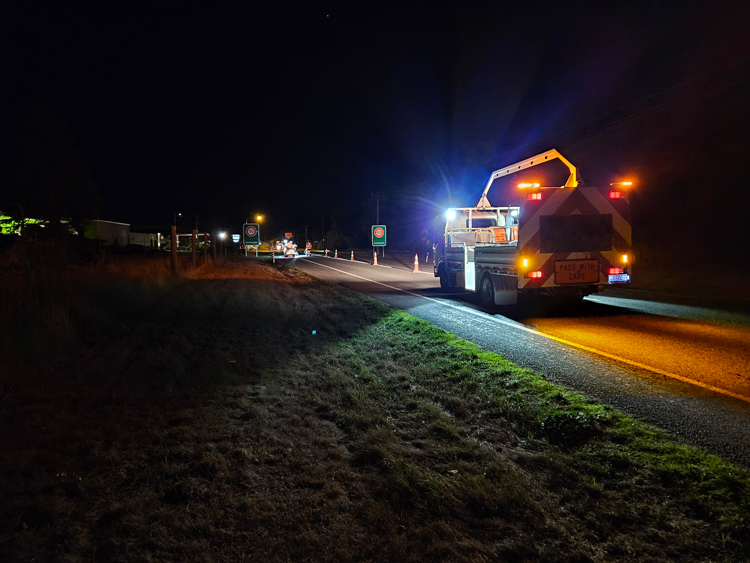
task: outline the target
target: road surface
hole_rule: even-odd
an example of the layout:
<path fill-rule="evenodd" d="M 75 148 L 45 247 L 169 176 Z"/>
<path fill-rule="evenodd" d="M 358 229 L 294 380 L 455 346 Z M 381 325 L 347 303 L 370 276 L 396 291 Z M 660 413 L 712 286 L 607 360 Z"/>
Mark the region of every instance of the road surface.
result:
<path fill-rule="evenodd" d="M 420 263 L 420 273 L 412 273 L 413 260 L 380 258 L 377 268 L 368 262 L 317 256 L 294 260 L 296 266 L 316 276 L 391 304 L 518 364 L 543 373 L 549 380 L 560 383 L 677 435 L 681 439 L 750 468 L 750 316 L 740 312 L 623 297 L 631 292 L 614 292 L 588 297 L 579 308 L 564 312 L 536 311 L 514 307 L 491 311 L 482 309 L 471 294 L 450 294 L 441 290 L 429 264 Z M 371 261 L 369 254 L 356 256 Z"/>

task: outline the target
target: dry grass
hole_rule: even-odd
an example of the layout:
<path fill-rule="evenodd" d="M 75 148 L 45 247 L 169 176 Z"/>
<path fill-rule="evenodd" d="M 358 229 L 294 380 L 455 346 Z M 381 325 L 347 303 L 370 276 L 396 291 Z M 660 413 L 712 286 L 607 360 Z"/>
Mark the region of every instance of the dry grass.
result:
<path fill-rule="evenodd" d="M 66 340 L 44 358 L 25 357 L 11 337 L 20 369 L 2 377 L 16 384 L 1 400 L 0 561 L 743 561 L 750 555 L 748 480 L 740 471 L 692 448 L 686 448 L 632 420 L 551 385 L 532 374 L 411 317 L 354 293 L 342 291 L 285 267 L 272 268 L 253 261 L 229 262 L 174 278 L 150 265 L 68 272 L 64 283 L 38 291 L 39 299 L 64 304 Z M 4 305 L 31 317 L 41 311 L 7 298 Z M 58 325 L 37 318 L 43 336 Z"/>

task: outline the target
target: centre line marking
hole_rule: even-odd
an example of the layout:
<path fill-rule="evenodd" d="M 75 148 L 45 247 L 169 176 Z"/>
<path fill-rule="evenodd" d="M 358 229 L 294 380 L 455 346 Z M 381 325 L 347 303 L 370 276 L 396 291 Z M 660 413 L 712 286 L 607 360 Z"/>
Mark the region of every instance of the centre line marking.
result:
<path fill-rule="evenodd" d="M 397 287 L 312 261 L 306 263 L 326 268 L 388 288 L 433 302 L 437 304 L 479 317 L 483 319 L 524 331 L 530 334 L 543 337 L 590 353 L 598 355 L 673 379 L 677 380 L 750 403 L 750 398 L 736 393 L 694 380 L 654 367 L 564 339 L 535 330 L 519 323 L 496 317 L 468 308 L 462 307 Z"/>

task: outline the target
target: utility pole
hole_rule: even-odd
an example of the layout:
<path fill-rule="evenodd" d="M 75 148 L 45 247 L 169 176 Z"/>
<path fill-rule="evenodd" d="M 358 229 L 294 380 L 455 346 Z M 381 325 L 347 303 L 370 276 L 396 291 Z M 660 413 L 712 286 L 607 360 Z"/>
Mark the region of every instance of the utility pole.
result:
<path fill-rule="evenodd" d="M 308 233 L 308 225 L 306 224 L 304 225 L 305 235 L 305 240 L 306 244 L 308 240 L 307 231 Z"/>
<path fill-rule="evenodd" d="M 321 214 L 321 247 L 322 245 L 325 249 L 325 239 L 324 220 L 324 216 L 325 215 Z"/>

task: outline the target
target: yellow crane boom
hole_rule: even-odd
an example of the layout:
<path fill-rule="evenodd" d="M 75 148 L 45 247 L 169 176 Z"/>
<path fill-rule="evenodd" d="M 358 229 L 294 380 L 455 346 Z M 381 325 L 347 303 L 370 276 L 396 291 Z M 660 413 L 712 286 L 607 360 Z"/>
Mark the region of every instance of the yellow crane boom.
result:
<path fill-rule="evenodd" d="M 560 159 L 569 169 L 570 175 L 563 187 L 569 187 L 573 188 L 578 186 L 577 169 L 554 148 L 545 152 L 524 160 L 499 169 L 492 173 L 479 201 L 476 207 L 492 207 L 487 198 L 487 194 L 494 180 L 529 168 L 556 159 Z"/>

